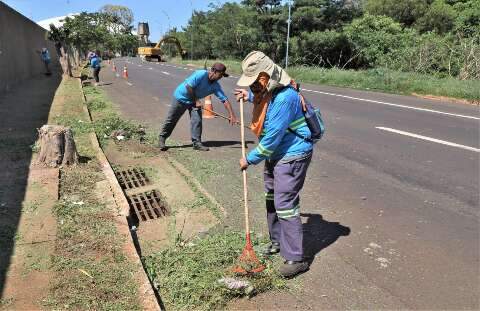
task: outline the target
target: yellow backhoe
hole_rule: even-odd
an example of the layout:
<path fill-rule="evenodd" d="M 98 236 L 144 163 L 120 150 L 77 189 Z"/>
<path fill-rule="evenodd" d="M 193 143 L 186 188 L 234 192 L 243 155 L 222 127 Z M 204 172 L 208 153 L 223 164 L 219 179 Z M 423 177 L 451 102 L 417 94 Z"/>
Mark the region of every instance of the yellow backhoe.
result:
<path fill-rule="evenodd" d="M 164 53 L 161 48 L 162 44 L 167 43 L 174 43 L 178 50 L 182 58 L 186 55 L 186 50 L 182 49 L 181 45 L 179 41 L 176 37 L 170 36 L 166 36 L 159 41 L 156 45 L 152 46 L 138 47 L 138 54 L 143 60 L 150 61 L 153 59 L 157 59 L 158 62 L 163 61 L 163 57 Z"/>

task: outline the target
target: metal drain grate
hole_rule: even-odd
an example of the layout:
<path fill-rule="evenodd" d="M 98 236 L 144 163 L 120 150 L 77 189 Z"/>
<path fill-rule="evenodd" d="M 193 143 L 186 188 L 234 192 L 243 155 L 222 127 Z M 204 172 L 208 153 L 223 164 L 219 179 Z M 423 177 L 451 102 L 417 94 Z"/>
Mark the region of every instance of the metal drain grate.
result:
<path fill-rule="evenodd" d="M 127 196 L 128 203 L 132 209 L 134 209 L 135 213 L 140 221 L 144 221 L 151 220 L 165 216 L 169 213 L 168 212 L 166 205 L 159 194 L 156 190 L 152 190 L 144 193 L 134 194 Z"/>
<path fill-rule="evenodd" d="M 145 172 L 141 169 L 135 168 L 129 169 L 115 172 L 118 181 L 123 190 L 136 188 L 141 187 L 147 185 L 151 181 L 146 177 Z"/>

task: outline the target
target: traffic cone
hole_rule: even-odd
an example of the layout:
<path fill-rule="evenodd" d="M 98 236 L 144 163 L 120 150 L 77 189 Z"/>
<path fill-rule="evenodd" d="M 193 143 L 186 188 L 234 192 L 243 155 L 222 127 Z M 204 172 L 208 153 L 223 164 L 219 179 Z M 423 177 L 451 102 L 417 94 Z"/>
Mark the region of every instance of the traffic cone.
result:
<path fill-rule="evenodd" d="M 116 72 L 116 66 L 114 62 L 112 62 L 112 72 Z"/>
<path fill-rule="evenodd" d="M 128 66 L 124 65 L 123 72 L 123 78 L 128 79 L 128 72 L 127 67 Z"/>
<path fill-rule="evenodd" d="M 207 96 L 204 100 L 204 107 L 203 118 L 208 119 L 213 118 L 217 117 L 216 116 L 213 111 L 213 106 L 211 100 L 211 96 Z"/>

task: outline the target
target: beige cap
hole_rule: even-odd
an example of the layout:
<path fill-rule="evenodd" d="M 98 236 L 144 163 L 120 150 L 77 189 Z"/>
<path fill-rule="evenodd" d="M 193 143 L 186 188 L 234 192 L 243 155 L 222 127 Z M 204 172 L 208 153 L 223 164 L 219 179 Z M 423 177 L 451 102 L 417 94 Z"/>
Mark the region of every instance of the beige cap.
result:
<path fill-rule="evenodd" d="M 237 83 L 238 86 L 247 87 L 254 83 L 260 73 L 263 72 L 267 73 L 271 77 L 269 78 L 276 81 L 280 84 L 285 86 L 291 83 L 291 79 L 285 71 L 281 67 L 277 65 L 267 56 L 263 52 L 257 51 L 251 51 L 245 58 L 242 62 L 242 70 L 243 72 Z"/>

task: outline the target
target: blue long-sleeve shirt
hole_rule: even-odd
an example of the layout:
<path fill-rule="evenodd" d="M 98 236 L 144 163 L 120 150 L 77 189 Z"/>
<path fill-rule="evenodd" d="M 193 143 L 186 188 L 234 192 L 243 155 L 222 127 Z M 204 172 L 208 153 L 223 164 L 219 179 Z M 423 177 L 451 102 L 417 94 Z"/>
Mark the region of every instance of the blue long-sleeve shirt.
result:
<path fill-rule="evenodd" d="M 289 127 L 303 137 L 311 137 L 311 133 L 305 121 L 298 92 L 291 87 L 286 87 L 275 92 L 268 106 L 264 123 L 263 131 L 260 137 L 259 143 L 257 147 L 248 153 L 246 158 L 248 163 L 253 164 L 257 164 L 266 159 L 273 160 L 278 160 L 308 153 L 313 149 L 313 144 L 296 135 L 287 130 Z"/>

